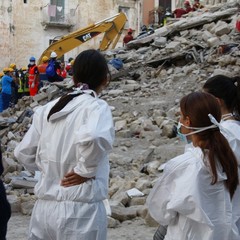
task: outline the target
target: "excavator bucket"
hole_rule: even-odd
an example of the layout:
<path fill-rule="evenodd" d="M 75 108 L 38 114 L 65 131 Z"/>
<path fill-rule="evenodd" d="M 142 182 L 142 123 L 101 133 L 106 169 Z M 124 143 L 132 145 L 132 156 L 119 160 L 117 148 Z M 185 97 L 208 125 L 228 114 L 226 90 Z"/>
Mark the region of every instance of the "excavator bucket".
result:
<path fill-rule="evenodd" d="M 103 51 L 107 49 L 112 45 L 113 49 L 115 47 L 120 37 L 125 24 L 127 20 L 126 15 L 122 12 L 120 13 L 96 23 L 92 24 L 87 27 L 71 33 L 62 37 L 62 38 L 55 42 L 50 45 L 42 54 L 38 61 L 39 65 L 42 61 L 42 57 L 45 56 L 50 57 L 51 52 L 55 51 L 59 58 L 66 53 L 86 42 L 90 40 L 99 34 L 104 33 L 103 39 L 100 44 L 99 50 Z"/>

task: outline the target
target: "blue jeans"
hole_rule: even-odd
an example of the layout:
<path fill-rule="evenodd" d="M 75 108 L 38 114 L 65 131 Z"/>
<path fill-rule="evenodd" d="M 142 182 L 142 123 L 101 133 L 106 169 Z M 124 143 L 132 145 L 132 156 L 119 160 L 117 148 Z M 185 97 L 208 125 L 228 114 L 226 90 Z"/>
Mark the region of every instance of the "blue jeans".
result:
<path fill-rule="evenodd" d="M 2 98 L 3 110 L 7 109 L 9 107 L 11 98 L 11 94 L 7 94 L 2 92 Z"/>

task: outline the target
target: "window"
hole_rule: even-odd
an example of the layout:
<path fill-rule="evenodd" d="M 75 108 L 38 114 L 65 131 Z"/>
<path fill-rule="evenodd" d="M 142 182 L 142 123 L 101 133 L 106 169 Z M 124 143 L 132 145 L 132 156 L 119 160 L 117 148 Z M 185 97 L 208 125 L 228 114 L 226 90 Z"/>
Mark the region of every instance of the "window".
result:
<path fill-rule="evenodd" d="M 130 8 L 126 7 L 119 6 L 119 14 L 121 12 L 125 13 L 126 16 L 128 20 L 126 23 L 124 28 L 129 28 L 129 9 Z"/>
<path fill-rule="evenodd" d="M 159 6 L 163 7 L 164 9 L 169 8 L 171 9 L 171 1 L 165 0 L 159 0 Z M 178 0 L 177 2 L 179 2 Z"/>
<path fill-rule="evenodd" d="M 63 0 L 52 0 L 50 1 L 49 10 L 50 22 L 63 22 L 65 21 L 64 12 L 65 9 L 63 8 L 65 7 L 64 4 L 65 1 Z"/>

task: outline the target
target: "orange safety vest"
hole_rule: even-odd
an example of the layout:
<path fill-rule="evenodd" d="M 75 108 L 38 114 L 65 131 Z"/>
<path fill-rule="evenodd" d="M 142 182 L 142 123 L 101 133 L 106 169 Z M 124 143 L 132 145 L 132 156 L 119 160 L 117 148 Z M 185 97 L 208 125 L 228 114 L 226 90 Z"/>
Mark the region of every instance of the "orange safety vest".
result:
<path fill-rule="evenodd" d="M 30 73 L 28 75 L 29 83 L 32 83 L 34 81 L 35 73 L 35 68 L 38 66 L 34 65 L 32 66 L 30 66 L 29 69 L 28 73 Z"/>
<path fill-rule="evenodd" d="M 38 66 L 39 75 L 39 79 L 40 81 L 43 80 L 48 80 L 48 78 L 46 72 L 46 67 L 49 65 L 46 63 L 44 63 Z"/>
<path fill-rule="evenodd" d="M 46 69 L 47 65 L 48 64 L 44 63 L 38 66 L 38 68 L 39 74 L 43 74 L 46 73 Z"/>
<path fill-rule="evenodd" d="M 37 66 L 35 65 L 31 66 L 29 68 L 28 81 L 29 79 L 29 86 L 30 96 L 35 96 L 37 94 L 38 90 L 38 80 L 36 75 L 36 79 L 35 76 L 36 74 L 35 75 L 35 70 Z M 34 83 L 35 86 L 33 87 L 31 87 L 34 80 L 35 77 L 35 85 Z"/>

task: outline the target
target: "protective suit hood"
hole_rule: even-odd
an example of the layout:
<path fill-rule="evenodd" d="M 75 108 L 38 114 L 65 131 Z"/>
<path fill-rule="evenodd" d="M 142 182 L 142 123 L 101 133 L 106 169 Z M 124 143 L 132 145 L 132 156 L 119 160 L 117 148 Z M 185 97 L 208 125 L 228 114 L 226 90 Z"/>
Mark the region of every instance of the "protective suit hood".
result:
<path fill-rule="evenodd" d="M 58 112 L 54 113 L 49 119 L 50 122 L 53 122 L 65 117 L 72 112 L 78 107 L 79 103 L 79 98 L 77 97 L 71 101 L 71 104 L 67 104 L 63 109 Z M 90 96 L 86 98 L 82 98 L 85 100 L 82 100 L 88 102 L 88 103 L 85 104 L 89 104 L 89 102 L 89 100 L 90 102 L 92 97 L 92 101 L 97 97 L 96 93 L 92 90 L 83 90 L 79 91 L 79 90 L 72 93 L 70 94 L 76 94 L 81 93 L 85 95 L 86 95 Z M 59 99 L 58 99 L 54 102 L 56 103 Z"/>

